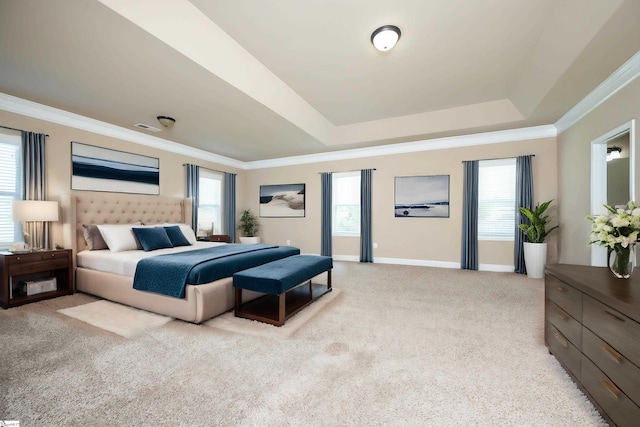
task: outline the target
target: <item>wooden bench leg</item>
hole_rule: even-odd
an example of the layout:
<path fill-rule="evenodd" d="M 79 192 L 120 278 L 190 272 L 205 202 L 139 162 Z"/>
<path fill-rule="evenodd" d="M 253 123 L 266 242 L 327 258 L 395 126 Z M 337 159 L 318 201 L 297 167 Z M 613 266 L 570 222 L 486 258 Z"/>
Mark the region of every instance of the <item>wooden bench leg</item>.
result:
<path fill-rule="evenodd" d="M 285 321 L 285 316 L 286 308 L 285 310 L 286 298 L 286 292 L 283 293 L 278 296 L 279 300 L 278 307 L 279 314 L 278 312 L 278 326 L 284 325 Z"/>
<path fill-rule="evenodd" d="M 234 313 L 237 317 L 240 307 L 242 303 L 242 288 L 234 288 L 235 290 L 235 300 Z"/>
<path fill-rule="evenodd" d="M 327 289 L 330 290 L 332 289 L 332 271 L 330 268 L 327 272 Z"/>

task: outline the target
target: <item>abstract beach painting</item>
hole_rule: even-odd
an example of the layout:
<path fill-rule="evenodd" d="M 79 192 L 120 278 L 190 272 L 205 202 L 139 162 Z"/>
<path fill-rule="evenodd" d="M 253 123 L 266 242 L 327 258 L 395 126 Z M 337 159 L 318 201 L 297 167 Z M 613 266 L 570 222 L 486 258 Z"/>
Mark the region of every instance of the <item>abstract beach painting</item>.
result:
<path fill-rule="evenodd" d="M 116 192 L 159 195 L 159 159 L 151 157 L 104 148 L 72 141 L 72 170 L 71 189 L 76 190 L 82 190 Z"/>
<path fill-rule="evenodd" d="M 395 177 L 395 217 L 449 217 L 449 175 L 438 175 L 434 176 L 417 176 Z"/>
<path fill-rule="evenodd" d="M 305 184 L 286 184 L 284 185 L 266 185 L 260 186 L 260 217 L 305 217 Z"/>

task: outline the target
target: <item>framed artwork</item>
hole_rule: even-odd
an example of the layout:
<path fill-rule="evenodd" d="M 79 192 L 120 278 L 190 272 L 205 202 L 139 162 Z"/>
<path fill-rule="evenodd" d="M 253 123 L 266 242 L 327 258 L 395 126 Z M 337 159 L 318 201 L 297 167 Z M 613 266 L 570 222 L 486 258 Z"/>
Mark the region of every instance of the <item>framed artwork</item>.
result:
<path fill-rule="evenodd" d="M 259 207 L 260 217 L 305 217 L 305 184 L 287 184 L 283 185 L 264 185 L 260 186 L 260 202 Z"/>
<path fill-rule="evenodd" d="M 434 176 L 417 176 L 395 177 L 395 217 L 422 217 L 449 218 L 449 175 L 436 175 Z"/>
<path fill-rule="evenodd" d="M 159 195 L 159 159 L 151 157 L 99 147 L 77 142 L 72 142 L 71 156 L 72 164 L 71 190 L 82 190 L 130 193 Z"/>

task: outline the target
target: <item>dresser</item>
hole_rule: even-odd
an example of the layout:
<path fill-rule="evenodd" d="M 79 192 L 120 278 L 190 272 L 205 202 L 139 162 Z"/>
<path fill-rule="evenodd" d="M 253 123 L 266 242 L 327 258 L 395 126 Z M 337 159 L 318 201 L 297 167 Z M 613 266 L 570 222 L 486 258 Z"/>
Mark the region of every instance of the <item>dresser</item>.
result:
<path fill-rule="evenodd" d="M 630 279 L 616 279 L 608 268 L 561 264 L 546 266 L 545 277 L 545 344 L 609 423 L 620 426 L 640 426 L 640 270 L 636 270 Z"/>

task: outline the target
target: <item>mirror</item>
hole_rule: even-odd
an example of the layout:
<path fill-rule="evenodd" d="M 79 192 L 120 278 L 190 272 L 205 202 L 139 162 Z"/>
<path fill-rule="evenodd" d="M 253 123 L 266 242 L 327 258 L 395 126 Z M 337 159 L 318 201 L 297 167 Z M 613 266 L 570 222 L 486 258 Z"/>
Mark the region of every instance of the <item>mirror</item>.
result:
<path fill-rule="evenodd" d="M 635 200 L 635 119 L 610 131 L 591 142 L 591 208 L 590 215 L 597 215 L 602 214 L 604 210 L 603 205 L 624 205 L 630 200 Z M 607 248 L 593 244 L 591 248 L 591 266 L 607 266 Z M 618 152 L 619 157 L 613 153 Z"/>

